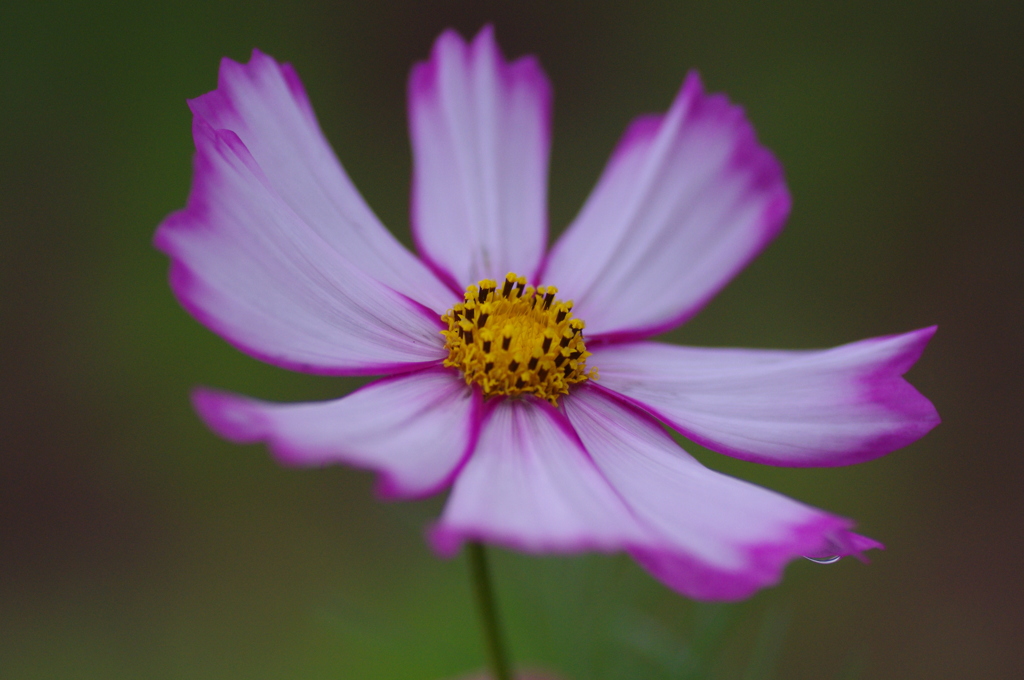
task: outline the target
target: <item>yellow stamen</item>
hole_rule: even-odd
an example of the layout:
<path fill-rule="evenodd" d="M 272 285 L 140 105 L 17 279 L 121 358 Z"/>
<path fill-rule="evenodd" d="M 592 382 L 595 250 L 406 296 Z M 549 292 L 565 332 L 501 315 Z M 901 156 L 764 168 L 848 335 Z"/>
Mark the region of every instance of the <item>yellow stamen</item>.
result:
<path fill-rule="evenodd" d="M 502 284 L 486 279 L 467 287 L 463 302 L 456 305 L 441 318 L 449 327 L 443 331 L 449 356 L 444 362 L 445 366 L 459 368 L 468 384 L 479 384 L 485 396 L 533 394 L 557 406 L 558 397 L 568 393 L 570 385 L 596 378 L 596 371 L 586 369 L 586 360 L 591 354 L 586 351 L 582 331 L 585 324 L 572 316 L 572 302 L 557 300 L 555 286 L 529 287 L 524 277 L 509 272 Z"/>

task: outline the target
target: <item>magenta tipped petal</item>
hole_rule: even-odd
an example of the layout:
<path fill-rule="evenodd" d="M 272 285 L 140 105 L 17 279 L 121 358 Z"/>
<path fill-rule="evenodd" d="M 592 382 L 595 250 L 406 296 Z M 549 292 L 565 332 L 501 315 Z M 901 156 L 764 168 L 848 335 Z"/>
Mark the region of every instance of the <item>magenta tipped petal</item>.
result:
<path fill-rule="evenodd" d="M 225 58 L 221 64 L 217 89 L 189 102 L 192 112 L 215 130 L 228 130 L 234 133 L 246 147 L 265 178 L 266 190 L 272 192 L 329 247 L 347 258 L 351 266 L 440 314 L 450 306 L 451 292 L 419 261 L 394 238 L 371 211 L 350 180 L 321 131 L 301 81 L 289 64 L 280 65 L 272 58 L 255 49 L 248 64 L 241 64 Z M 258 233 L 259 224 L 253 226 L 255 237 Z"/>
<path fill-rule="evenodd" d="M 203 419 L 219 435 L 238 443 L 266 442 L 281 463 L 299 466 L 319 466 L 342 463 L 378 471 L 381 475 L 380 492 L 387 497 L 423 497 L 446 488 L 475 443 L 478 423 L 479 399 L 463 382 L 446 370 L 430 369 L 376 381 L 342 399 L 313 403 L 276 404 L 209 390 L 199 390 L 194 396 L 195 407 Z"/>
<path fill-rule="evenodd" d="M 485 419 L 476 450 L 454 484 L 442 517 L 432 532 L 432 543 L 441 554 L 453 554 L 465 540 L 481 540 L 528 552 L 576 552 L 586 550 L 612 551 L 620 549 L 643 532 L 592 463 L 565 418 L 544 402 L 524 399 L 497 402 Z"/>
<path fill-rule="evenodd" d="M 755 462 L 791 466 L 839 466 L 872 459 L 916 441 L 940 422 L 933 405 L 902 377 L 920 355 L 935 329 L 928 328 L 904 334 L 870 339 L 827 350 L 803 351 L 772 351 L 683 347 L 651 342 L 595 347 L 592 363 L 600 370 L 600 386 L 621 394 L 697 442 L 719 452 Z"/>
<path fill-rule="evenodd" d="M 788 561 L 832 549 L 844 554 L 874 546 L 858 543 L 849 529 L 851 522 L 802 504 L 781 495 L 708 469 L 680 449 L 656 422 L 604 392 L 593 388 L 582 388 L 565 402 L 565 411 L 597 467 L 627 506 L 630 513 L 646 526 L 646 536 L 625 548 L 649 571 L 672 588 L 695 599 L 734 600 L 750 596 L 759 589 L 777 583 Z"/>
<path fill-rule="evenodd" d="M 535 275 L 547 241 L 547 177 L 550 136 L 551 87 L 535 59 L 529 56 L 510 63 L 504 60 L 488 26 L 468 45 L 453 31 L 444 32 L 436 41 L 430 59 L 414 68 L 409 81 L 409 113 L 414 163 L 412 222 L 420 253 L 437 267 L 460 289 L 483 278 L 502 279 L 510 270 L 529 278 Z"/>
<path fill-rule="evenodd" d="M 587 334 L 612 339 L 638 338 L 668 330 L 692 316 L 778 234 L 789 211 L 790 199 L 779 162 L 758 141 L 742 110 L 720 95 L 706 95 L 696 73 L 691 73 L 669 111 L 663 117 L 642 116 L 628 129 L 579 215 L 552 249 L 544 271 L 543 282 L 557 285 L 565 296 L 576 301 L 575 314 L 587 321 Z"/>
<path fill-rule="evenodd" d="M 410 301 L 362 273 L 332 249 L 274 193 L 267 189 L 265 177 L 235 133 L 215 130 L 199 118 L 193 127 L 196 146 L 195 177 L 187 208 L 168 217 L 158 229 L 154 244 L 172 258 L 170 281 L 175 295 L 194 316 L 240 349 L 268 362 L 291 369 L 328 374 L 380 373 L 444 359 L 442 344 L 437 332 L 438 326 Z"/>

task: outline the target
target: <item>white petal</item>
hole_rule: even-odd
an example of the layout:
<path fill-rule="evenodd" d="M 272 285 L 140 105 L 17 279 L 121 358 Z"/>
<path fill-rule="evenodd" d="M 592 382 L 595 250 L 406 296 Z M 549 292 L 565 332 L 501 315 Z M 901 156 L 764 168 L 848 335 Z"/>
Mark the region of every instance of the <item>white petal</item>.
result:
<path fill-rule="evenodd" d="M 667 115 L 638 118 L 627 131 L 580 214 L 553 248 L 541 279 L 560 288 L 561 297 L 575 300 L 574 314 L 586 322 L 589 336 L 640 338 L 675 327 L 697 312 L 779 232 L 791 206 L 781 167 L 769 151 L 760 145 L 742 110 L 720 95 L 705 95 L 698 76 L 692 72 Z"/>
<path fill-rule="evenodd" d="M 586 550 L 610 551 L 623 548 L 643 532 L 588 458 L 564 416 L 538 400 L 516 399 L 498 402 L 485 420 L 476 450 L 456 481 L 442 517 L 432 533 L 433 545 L 442 554 L 452 554 L 464 540 L 482 540 L 529 552 L 572 552 Z"/>
<path fill-rule="evenodd" d="M 168 217 L 156 232 L 155 245 L 172 257 L 171 286 L 181 303 L 200 321 L 244 351 L 273 364 L 297 370 L 331 374 L 368 374 L 393 372 L 441 360 L 445 355 L 439 320 L 417 304 L 365 274 L 336 252 L 270 188 L 269 181 L 234 132 L 214 130 L 200 117 L 193 122 L 196 149 L 194 181 L 187 208 Z"/>
<path fill-rule="evenodd" d="M 869 546 L 847 530 L 851 523 L 754 485 L 709 470 L 676 446 L 655 421 L 598 389 L 583 387 L 564 400 L 565 410 L 592 459 L 630 509 L 649 529 L 653 537 L 629 550 L 638 561 L 669 586 L 689 596 L 701 599 L 730 600 L 749 596 L 759 588 L 777 583 L 787 562 L 803 555 L 819 555 L 829 549 L 834 554 L 851 554 Z"/>
<path fill-rule="evenodd" d="M 483 278 L 502 279 L 510 270 L 527 277 L 534 277 L 546 244 L 546 193 L 550 130 L 550 87 L 538 64 L 530 56 L 508 64 L 503 59 L 488 26 L 468 46 L 451 30 L 437 38 L 430 60 L 414 67 L 409 84 L 409 111 L 414 163 L 412 224 L 419 251 L 460 289 Z"/>
<path fill-rule="evenodd" d="M 370 276 L 439 313 L 446 311 L 452 304 L 452 292 L 387 231 L 372 212 L 351 182 L 322 133 L 302 84 L 290 65 L 280 65 L 267 55 L 254 51 L 248 65 L 226 59 L 222 61 L 217 90 L 190 101 L 192 111 L 216 129 L 230 130 L 240 138 L 260 166 L 272 189 L 324 242 Z"/>
<path fill-rule="evenodd" d="M 475 443 L 479 420 L 480 398 L 450 369 L 430 369 L 376 381 L 342 399 L 316 403 L 275 404 L 208 390 L 198 391 L 194 396 L 195 407 L 207 424 L 221 436 L 239 443 L 267 442 L 278 459 L 290 465 L 318 466 L 340 462 L 381 472 L 380 492 L 387 497 L 423 497 L 446 488 Z"/>
<path fill-rule="evenodd" d="M 637 343 L 594 347 L 589 364 L 598 368 L 600 385 L 627 397 L 693 440 L 711 449 L 746 460 L 786 466 L 831 466 L 855 463 L 881 456 L 920 438 L 940 421 L 934 407 L 902 377 L 920 355 L 935 329 L 927 328 L 905 334 L 869 339 L 828 350 L 802 351 L 768 351 L 682 347 L 656 343 Z"/>

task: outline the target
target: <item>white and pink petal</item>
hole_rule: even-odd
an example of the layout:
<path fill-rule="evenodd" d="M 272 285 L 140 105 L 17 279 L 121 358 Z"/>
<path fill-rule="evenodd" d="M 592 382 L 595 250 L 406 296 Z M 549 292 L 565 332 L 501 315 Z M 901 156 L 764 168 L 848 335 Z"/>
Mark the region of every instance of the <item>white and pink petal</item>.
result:
<path fill-rule="evenodd" d="M 547 236 L 547 178 L 550 141 L 551 87 L 533 56 L 506 63 L 489 27 L 485 27 L 469 45 L 451 30 L 437 38 L 429 61 L 415 65 L 409 81 L 409 115 L 413 154 L 412 225 L 419 253 L 459 290 L 483 278 L 501 279 L 510 271 L 533 278 L 543 255 Z"/>
<path fill-rule="evenodd" d="M 553 248 L 543 269 L 542 282 L 559 287 L 562 297 L 574 299 L 576 316 L 586 320 L 588 335 L 608 339 L 642 338 L 670 329 L 694 315 L 780 232 L 791 205 L 780 163 L 758 141 L 741 108 L 731 104 L 722 94 L 707 95 L 695 71 L 688 76 L 681 91 L 666 115 L 639 117 L 627 130 L 581 212 Z"/>
<path fill-rule="evenodd" d="M 441 518 L 430 534 L 433 546 L 442 555 L 452 555 L 465 540 L 484 541 L 526 552 L 540 553 L 589 551 L 615 551 L 638 541 L 645 533 L 591 461 L 563 414 L 537 399 L 525 398 L 495 401 L 484 421 L 476 450 L 457 478 Z"/>
<path fill-rule="evenodd" d="M 332 248 L 369 276 L 441 314 L 451 305 L 451 292 L 429 269 L 398 242 L 378 220 L 354 186 L 322 133 L 306 93 L 294 69 L 288 64 L 279 64 L 272 58 L 255 49 L 249 62 L 244 65 L 225 58 L 221 63 L 217 89 L 188 102 L 195 117 L 203 120 L 215 130 L 230 130 L 241 140 L 259 166 L 269 186 L 292 211 L 318 235 L 324 246 Z"/>
<path fill-rule="evenodd" d="M 630 511 L 647 528 L 645 540 L 625 546 L 639 563 L 670 587 L 692 598 L 707 600 L 734 600 L 748 597 L 761 588 L 778 583 L 787 564 L 797 557 L 853 554 L 879 544 L 848 531 L 852 523 L 754 485 L 711 471 L 680 449 L 653 419 L 603 390 L 585 385 L 564 401 L 564 409 L 593 462 Z"/>
<path fill-rule="evenodd" d="M 222 437 L 237 443 L 266 442 L 277 459 L 286 465 L 315 466 L 343 463 L 380 472 L 378 492 L 388 498 L 419 498 L 446 489 L 475 445 L 480 419 L 480 396 L 451 371 L 435 368 L 378 380 L 341 399 L 314 403 L 276 404 L 211 390 L 197 390 L 193 397 L 195 407 L 205 422 Z"/>
<path fill-rule="evenodd" d="M 799 351 L 771 351 L 683 347 L 649 342 L 594 347 L 591 363 L 600 370 L 600 386 L 619 393 L 695 441 L 715 451 L 753 462 L 790 466 L 838 466 L 870 460 L 914 442 L 940 422 L 933 405 L 902 377 L 917 360 L 935 330 L 934 326 L 905 334 L 868 339 L 827 350 Z"/>
<path fill-rule="evenodd" d="M 258 358 L 286 368 L 325 374 L 374 374 L 394 372 L 441 361 L 445 357 L 438 318 L 418 304 L 366 274 L 326 243 L 280 196 L 235 132 L 215 129 L 201 117 L 195 117 L 193 129 L 196 148 L 194 181 L 186 209 L 168 216 L 155 235 L 155 246 L 171 257 L 170 285 L 181 303 L 195 317 L 237 347 Z"/>

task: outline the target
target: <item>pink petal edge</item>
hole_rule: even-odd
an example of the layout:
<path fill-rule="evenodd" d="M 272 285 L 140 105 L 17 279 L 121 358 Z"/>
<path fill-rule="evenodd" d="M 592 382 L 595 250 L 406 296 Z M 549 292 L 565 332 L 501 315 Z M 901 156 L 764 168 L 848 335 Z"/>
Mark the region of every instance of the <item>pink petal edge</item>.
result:
<path fill-rule="evenodd" d="M 237 135 L 259 165 L 271 188 L 324 242 L 369 276 L 429 308 L 439 315 L 451 305 L 451 291 L 441 282 L 383 226 L 354 186 L 323 134 L 304 88 L 294 69 L 288 64 L 280 64 L 257 49 L 246 65 L 224 58 L 220 66 L 217 89 L 188 102 L 194 116 L 203 119 L 215 130 L 229 130 Z"/>
<path fill-rule="evenodd" d="M 607 392 L 585 385 L 564 400 L 564 409 L 593 461 L 635 517 L 645 525 L 646 535 L 624 546 L 637 561 L 668 586 L 688 596 L 705 600 L 733 600 L 748 597 L 759 589 L 778 583 L 787 563 L 802 556 L 840 555 L 855 554 L 879 544 L 848 531 L 853 522 L 804 505 L 773 492 L 710 470 L 681 450 L 650 416 Z"/>
<path fill-rule="evenodd" d="M 170 215 L 157 230 L 153 244 L 171 257 L 170 284 L 175 296 L 190 313 L 237 348 L 268 363 L 295 370 L 332 375 L 381 374 L 435 363 L 444 357 L 439 318 L 428 317 L 420 306 L 364 274 L 331 248 L 274 193 L 262 171 L 238 136 L 227 130 L 213 130 L 201 117 L 194 120 L 195 176 L 186 209 Z"/>
<path fill-rule="evenodd" d="M 306 467 L 342 463 L 378 471 L 377 495 L 386 499 L 411 499 L 428 497 L 448 487 L 456 477 L 475 446 L 481 419 L 481 400 L 478 391 L 470 388 L 450 369 L 434 368 L 380 379 L 340 399 L 325 402 L 277 404 L 207 389 L 198 389 L 192 394 L 196 412 L 215 433 L 230 441 L 241 444 L 265 442 L 277 460 L 285 465 Z"/>
<path fill-rule="evenodd" d="M 551 88 L 536 59 L 530 56 L 506 63 L 494 39 L 493 29 L 487 26 L 467 45 L 455 31 L 445 31 L 435 42 L 430 59 L 413 67 L 408 88 L 409 116 L 414 162 L 412 205 L 413 236 L 421 256 L 443 280 L 458 292 L 482 278 L 502 279 L 509 270 L 533 278 L 546 247 L 547 219 L 547 171 L 550 140 Z"/>
<path fill-rule="evenodd" d="M 475 451 L 454 484 L 441 518 L 430 530 L 427 537 L 435 551 L 446 558 L 455 554 L 465 540 L 485 541 L 527 553 L 571 553 L 583 551 L 616 551 L 643 532 L 592 464 L 565 416 L 543 401 L 531 398 L 490 401 Z"/>
<path fill-rule="evenodd" d="M 791 203 L 780 163 L 758 141 L 742 110 L 720 94 L 706 95 L 696 72 L 690 73 L 667 115 L 639 117 L 629 126 L 583 209 L 551 250 L 540 275 L 543 283 L 557 285 L 564 296 L 576 301 L 575 314 L 587 322 L 588 334 L 596 341 L 625 341 L 649 336 L 671 329 L 693 316 L 780 232 Z"/>
<path fill-rule="evenodd" d="M 929 327 L 907 333 L 873 338 L 826 350 L 773 351 L 681 347 L 658 343 L 595 346 L 590 363 L 599 370 L 598 387 L 611 391 L 652 414 L 692 440 L 715 451 L 751 462 L 799 467 L 847 465 L 872 460 L 916 441 L 940 422 L 934 406 L 902 377 L 920 356 L 937 328 Z"/>

